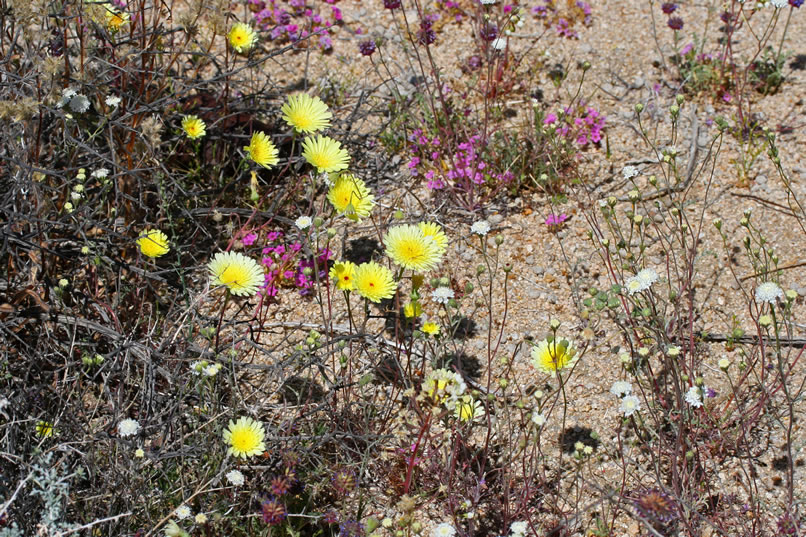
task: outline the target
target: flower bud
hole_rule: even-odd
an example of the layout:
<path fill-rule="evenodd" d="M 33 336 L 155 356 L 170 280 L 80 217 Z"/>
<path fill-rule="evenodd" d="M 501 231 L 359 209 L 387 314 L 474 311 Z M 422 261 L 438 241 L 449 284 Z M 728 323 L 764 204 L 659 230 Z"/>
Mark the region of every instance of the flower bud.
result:
<path fill-rule="evenodd" d="M 643 111 L 644 107 L 645 106 L 641 103 L 637 103 L 634 108 L 636 113 L 639 114 Z"/>

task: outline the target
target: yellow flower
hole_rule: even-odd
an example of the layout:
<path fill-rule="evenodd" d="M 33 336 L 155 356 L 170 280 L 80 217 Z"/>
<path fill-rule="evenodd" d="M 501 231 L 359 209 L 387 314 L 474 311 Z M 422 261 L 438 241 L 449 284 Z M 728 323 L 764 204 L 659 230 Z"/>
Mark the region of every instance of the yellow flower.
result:
<path fill-rule="evenodd" d="M 247 458 L 247 457 L 261 454 L 265 449 L 264 439 L 265 431 L 262 424 L 248 417 L 240 417 L 237 422 L 230 421 L 228 427 L 223 434 L 224 440 L 230 444 L 228 453 L 237 457 Z"/>
<path fill-rule="evenodd" d="M 44 438 L 48 438 L 53 436 L 54 430 L 53 423 L 41 420 L 36 423 L 35 429 L 37 436 Z"/>
<path fill-rule="evenodd" d="M 433 322 L 425 322 L 422 327 L 421 330 L 423 333 L 434 336 L 438 335 L 440 333 L 440 329 L 439 325 Z"/>
<path fill-rule="evenodd" d="M 359 221 L 363 218 L 368 217 L 374 205 L 374 196 L 370 194 L 364 182 L 360 179 L 348 173 L 343 173 L 336 178 L 334 183 L 328 192 L 327 197 L 330 202 L 339 213 L 344 214 L 350 219 L 354 221 Z"/>
<path fill-rule="evenodd" d="M 405 224 L 391 228 L 383 239 L 386 247 L 386 254 L 397 264 L 405 268 L 417 271 L 425 271 L 433 269 L 441 260 L 442 254 L 436 241 L 426 237 L 418 226 Z"/>
<path fill-rule="evenodd" d="M 457 373 L 443 369 L 438 369 L 432 371 L 423 382 L 423 390 L 432 401 L 437 404 L 449 398 L 457 398 L 464 394 L 466 390 L 466 385 L 463 379 Z"/>
<path fill-rule="evenodd" d="M 374 262 L 363 263 L 356 268 L 354 278 L 354 283 L 355 289 L 360 295 L 369 300 L 376 303 L 394 296 L 397 286 L 390 270 L 385 267 L 378 264 Z"/>
<path fill-rule="evenodd" d="M 275 165 L 279 162 L 277 149 L 265 133 L 260 131 L 253 133 L 249 146 L 244 147 L 244 151 L 248 153 L 250 158 L 257 164 L 267 168 Z"/>
<path fill-rule="evenodd" d="M 203 137 L 206 133 L 206 126 L 203 120 L 194 115 L 189 115 L 182 118 L 181 126 L 187 137 L 193 140 Z"/>
<path fill-rule="evenodd" d="M 230 30 L 227 37 L 231 47 L 239 53 L 243 53 L 248 52 L 257 40 L 257 34 L 249 25 L 242 23 L 236 23 Z"/>
<path fill-rule="evenodd" d="M 139 237 L 136 242 L 142 254 L 148 257 L 153 258 L 159 257 L 169 252 L 168 239 L 166 235 L 161 230 L 145 230 Z"/>
<path fill-rule="evenodd" d="M 547 374 L 556 375 L 557 371 L 573 366 L 577 359 L 577 351 L 573 342 L 563 339 L 558 341 L 545 339 L 536 346 L 532 348 L 531 354 L 533 366 L 539 370 Z"/>
<path fill-rule="evenodd" d="M 106 18 L 107 26 L 113 33 L 119 31 L 121 27 L 129 21 L 129 14 L 125 12 L 112 8 L 106 7 Z"/>
<path fill-rule="evenodd" d="M 340 142 L 326 136 L 318 135 L 315 137 L 306 137 L 302 144 L 303 151 L 302 155 L 308 163 L 317 168 L 317 172 L 323 172 L 328 173 L 340 171 L 347 168 L 350 160 L 350 156 L 346 150 L 342 148 Z"/>
<path fill-rule="evenodd" d="M 262 267 L 254 260 L 240 253 L 228 252 L 218 252 L 208 266 L 212 285 L 224 285 L 235 296 L 251 296 L 256 294 L 259 286 L 264 283 L 264 273 Z"/>
<path fill-rule="evenodd" d="M 409 318 L 418 317 L 422 314 L 422 308 L 420 304 L 416 302 L 411 302 L 405 305 L 404 309 L 404 313 L 405 317 Z"/>
<path fill-rule="evenodd" d="M 485 414 L 484 406 L 478 401 L 474 401 L 473 397 L 469 395 L 463 396 L 456 402 L 454 411 L 456 416 L 460 421 L 469 422 L 481 417 Z"/>
<path fill-rule="evenodd" d="M 432 222 L 420 222 L 418 226 L 425 237 L 430 238 L 437 244 L 441 255 L 447 250 L 447 239 L 440 225 Z"/>
<path fill-rule="evenodd" d="M 335 280 L 337 289 L 346 291 L 350 291 L 354 289 L 354 283 L 356 268 L 357 268 L 355 264 L 349 261 L 345 261 L 334 264 L 329 273 L 330 277 Z"/>
<path fill-rule="evenodd" d="M 332 114 L 328 109 L 327 105 L 317 97 L 312 97 L 306 93 L 290 96 L 288 100 L 280 110 L 283 114 L 282 119 L 286 121 L 288 125 L 297 131 L 309 134 L 329 127 Z"/>

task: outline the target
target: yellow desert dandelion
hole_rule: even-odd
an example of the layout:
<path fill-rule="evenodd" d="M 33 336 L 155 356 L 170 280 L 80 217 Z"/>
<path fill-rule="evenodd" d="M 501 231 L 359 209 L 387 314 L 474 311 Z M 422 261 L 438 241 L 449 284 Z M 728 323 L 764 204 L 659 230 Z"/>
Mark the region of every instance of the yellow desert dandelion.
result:
<path fill-rule="evenodd" d="M 303 93 L 298 95 L 290 96 L 288 100 L 280 110 L 283 114 L 282 119 L 291 127 L 296 131 L 310 134 L 329 127 L 332 114 L 328 109 L 327 105 L 317 97 L 311 97 L 308 93 Z"/>
<path fill-rule="evenodd" d="M 35 429 L 36 435 L 42 438 L 47 438 L 53 436 L 54 432 L 54 427 L 52 422 L 41 420 L 36 423 Z"/>
<path fill-rule="evenodd" d="M 460 421 L 469 422 L 479 418 L 485 414 L 485 410 L 480 401 L 474 400 L 472 396 L 468 395 L 463 395 L 455 402 L 455 415 Z"/>
<path fill-rule="evenodd" d="M 249 146 L 244 147 L 244 151 L 248 153 L 250 159 L 259 165 L 267 168 L 275 165 L 279 162 L 277 149 L 266 134 L 263 132 L 259 131 L 252 134 Z"/>
<path fill-rule="evenodd" d="M 306 161 L 316 168 L 319 173 L 329 173 L 341 171 L 347 168 L 350 160 L 350 156 L 346 150 L 342 148 L 340 142 L 326 136 L 318 135 L 316 137 L 306 137 L 302 144 L 303 151 L 302 155 Z"/>
<path fill-rule="evenodd" d="M 330 202 L 337 211 L 352 220 L 357 222 L 364 218 L 368 217 L 374 205 L 374 196 L 371 195 L 364 182 L 360 179 L 348 173 L 343 173 L 337 177 L 333 185 L 328 192 L 327 197 Z"/>
<path fill-rule="evenodd" d="M 181 124 L 182 129 L 187 137 L 192 140 L 194 140 L 203 137 L 206 133 L 206 126 L 203 120 L 202 120 L 195 115 L 188 115 L 183 118 Z"/>
<path fill-rule="evenodd" d="M 535 368 L 547 374 L 554 375 L 560 370 L 573 366 L 577 359 L 577 351 L 573 342 L 564 339 L 556 340 L 543 339 L 537 346 L 533 347 L 531 352 L 532 364 Z"/>
<path fill-rule="evenodd" d="M 349 261 L 343 261 L 334 264 L 329 273 L 330 277 L 336 282 L 337 289 L 345 291 L 350 291 L 354 289 L 354 283 L 356 268 L 357 268 L 355 264 Z"/>
<path fill-rule="evenodd" d="M 354 281 L 355 290 L 366 299 L 376 303 L 394 296 L 397 285 L 390 270 L 374 262 L 370 262 L 359 265 L 355 270 Z"/>
<path fill-rule="evenodd" d="M 248 52 L 257 40 L 257 34 L 249 25 L 242 23 L 236 23 L 230 30 L 227 36 L 230 46 L 239 53 L 244 53 Z"/>
<path fill-rule="evenodd" d="M 440 331 L 439 325 L 433 322 L 425 322 L 422 326 L 421 331 L 426 334 L 431 336 L 435 336 L 439 335 Z"/>
<path fill-rule="evenodd" d="M 142 254 L 148 257 L 153 258 L 159 257 L 169 252 L 168 239 L 166 235 L 161 230 L 145 230 L 139 237 L 136 242 Z"/>
<path fill-rule="evenodd" d="M 442 255 L 436 241 L 426 237 L 418 226 L 404 224 L 390 229 L 384 238 L 384 243 L 386 247 L 386 253 L 394 262 L 402 267 L 416 271 L 426 271 L 435 267 L 440 261 Z"/>
<path fill-rule="evenodd" d="M 447 238 L 440 225 L 432 222 L 420 222 L 418 225 L 424 236 L 433 240 L 437 245 L 441 255 L 447 250 Z"/>
<path fill-rule="evenodd" d="M 261 454 L 265 449 L 264 439 L 265 435 L 265 431 L 262 424 L 248 417 L 240 417 L 237 422 L 230 421 L 228 427 L 223 434 L 224 439 L 230 446 L 227 453 L 237 457 L 246 458 L 252 456 Z"/>
<path fill-rule="evenodd" d="M 107 7 L 106 16 L 106 20 L 107 26 L 113 33 L 119 31 L 123 25 L 129 21 L 129 17 L 128 13 L 112 8 Z"/>
<path fill-rule="evenodd" d="M 219 252 L 207 266 L 211 277 L 211 284 L 216 286 L 223 285 L 235 296 L 251 296 L 256 294 L 259 286 L 264 283 L 264 273 L 262 267 L 254 260 L 240 253 L 234 252 Z"/>

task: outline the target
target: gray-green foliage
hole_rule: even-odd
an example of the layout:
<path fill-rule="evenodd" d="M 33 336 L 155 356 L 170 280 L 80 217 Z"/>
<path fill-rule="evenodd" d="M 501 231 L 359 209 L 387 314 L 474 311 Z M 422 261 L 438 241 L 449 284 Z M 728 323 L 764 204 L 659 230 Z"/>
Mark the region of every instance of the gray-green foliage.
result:
<path fill-rule="evenodd" d="M 62 521 L 64 504 L 69 494 L 69 484 L 71 479 L 78 475 L 78 471 L 67 475 L 61 475 L 59 464 L 52 464 L 53 452 L 41 455 L 39 461 L 33 464 L 29 475 L 26 479 L 33 489 L 28 493 L 32 497 L 40 497 L 43 505 L 39 518 L 38 527 L 42 529 L 44 535 L 56 535 L 71 532 L 76 526 Z M 15 521 L 9 527 L 0 529 L 0 537 L 22 537 L 23 533 L 18 527 Z M 10 510 L 11 503 L 2 506 L 4 511 Z"/>

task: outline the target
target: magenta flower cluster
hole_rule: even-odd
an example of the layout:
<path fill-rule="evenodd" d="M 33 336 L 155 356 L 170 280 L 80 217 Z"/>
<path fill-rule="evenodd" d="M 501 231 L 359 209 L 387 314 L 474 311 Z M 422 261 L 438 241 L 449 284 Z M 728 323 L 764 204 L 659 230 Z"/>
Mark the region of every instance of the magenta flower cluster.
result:
<path fill-rule="evenodd" d="M 551 214 L 546 218 L 545 223 L 550 229 L 557 229 L 568 219 L 568 215 L 564 213 L 558 214 Z"/>
<path fill-rule="evenodd" d="M 305 0 L 288 0 L 287 9 L 277 0 L 249 0 L 249 6 L 254 15 L 260 29 L 268 33 L 269 39 L 274 41 L 295 43 L 308 38 L 312 39 L 322 51 L 331 51 L 333 46 L 331 34 L 334 25 L 342 21 L 343 17 L 340 9 L 334 5 L 330 6 L 329 19 L 305 6 Z M 337 0 L 324 0 L 329 4 L 333 4 Z"/>
<path fill-rule="evenodd" d="M 304 255 L 301 243 L 296 241 L 287 243 L 282 240 L 283 235 L 281 231 L 274 231 L 267 234 L 266 245 L 262 250 L 262 264 L 267 267 L 263 289 L 266 296 L 275 297 L 280 287 L 296 287 L 303 296 L 310 293 L 318 276 L 313 273 L 305 275 L 307 267 L 314 271 L 314 259 Z M 324 248 L 317 253 L 315 266 L 319 269 L 318 279 L 323 281 L 327 276 L 328 263 L 333 253 L 328 248 Z"/>
<path fill-rule="evenodd" d="M 455 151 L 446 158 L 443 158 L 443 147 L 439 137 L 429 138 L 418 128 L 409 137 L 409 150 L 413 155 L 408 165 L 412 177 L 421 175 L 427 180 L 427 187 L 431 190 L 450 188 L 466 192 L 472 190 L 476 185 L 510 183 L 514 176 L 508 171 L 501 173 L 496 171 L 486 162 L 481 153 L 483 149 L 480 135 L 471 136 L 468 141 L 457 144 Z"/>
<path fill-rule="evenodd" d="M 578 146 L 583 148 L 590 144 L 597 144 L 601 141 L 606 121 L 606 117 L 595 109 L 583 104 L 576 108 L 566 107 L 562 119 L 552 113 L 547 114 L 544 120 L 544 125 L 554 125 L 557 129 L 557 133 L 576 142 Z"/>
<path fill-rule="evenodd" d="M 583 26 L 590 26 L 592 23 L 592 9 L 589 3 L 582 0 L 578 0 L 574 3 L 570 13 L 566 12 L 562 13 L 558 9 L 554 0 L 545 0 L 545 4 L 536 6 L 531 9 L 533 15 L 540 19 L 544 19 L 547 27 L 553 21 L 555 30 L 559 36 L 569 38 L 578 38 L 578 32 L 573 28 L 575 21 L 581 20 Z"/>

